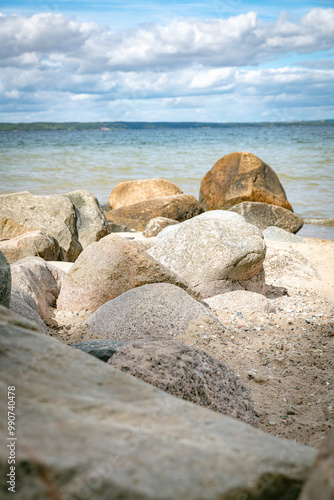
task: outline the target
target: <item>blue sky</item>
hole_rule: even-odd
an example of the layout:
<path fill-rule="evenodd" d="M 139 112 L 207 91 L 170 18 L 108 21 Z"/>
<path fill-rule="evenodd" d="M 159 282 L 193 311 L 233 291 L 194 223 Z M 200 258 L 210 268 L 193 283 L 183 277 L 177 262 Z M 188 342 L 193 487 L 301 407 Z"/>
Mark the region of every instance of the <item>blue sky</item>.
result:
<path fill-rule="evenodd" d="M 334 118 L 334 14 L 333 1 L 257 2 L 246 0 L 172 1 L 167 2 L 160 0 L 123 2 L 75 0 L 0 1 L 0 122 L 64 121 L 202 121 L 223 122 L 313 120 Z"/>

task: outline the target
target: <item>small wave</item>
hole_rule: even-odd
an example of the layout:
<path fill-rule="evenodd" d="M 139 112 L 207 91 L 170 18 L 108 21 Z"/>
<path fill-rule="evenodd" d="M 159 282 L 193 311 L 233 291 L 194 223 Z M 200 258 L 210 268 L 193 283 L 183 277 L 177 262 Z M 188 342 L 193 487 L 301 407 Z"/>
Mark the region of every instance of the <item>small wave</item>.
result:
<path fill-rule="evenodd" d="M 305 220 L 304 218 L 304 223 L 309 224 L 318 225 L 322 225 L 332 227 L 334 227 L 334 218 L 306 218 Z"/>

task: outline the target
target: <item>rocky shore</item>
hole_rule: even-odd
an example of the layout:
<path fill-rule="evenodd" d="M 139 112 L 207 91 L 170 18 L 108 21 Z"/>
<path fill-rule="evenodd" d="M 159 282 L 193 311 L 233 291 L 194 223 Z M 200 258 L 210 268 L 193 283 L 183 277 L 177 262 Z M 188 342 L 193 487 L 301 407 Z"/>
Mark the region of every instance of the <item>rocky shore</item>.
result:
<path fill-rule="evenodd" d="M 2 409 L 6 412 L 7 386 L 17 387 L 17 436 L 19 443 L 15 464 L 17 496 L 22 499 L 53 498 L 202 499 L 251 500 L 268 498 L 307 500 L 332 497 L 334 490 L 331 473 L 334 465 L 333 431 L 334 419 L 334 242 L 295 236 L 303 222 L 293 211 L 274 171 L 251 153 L 234 153 L 221 159 L 202 180 L 199 202 L 165 179 L 151 179 L 121 183 L 111 192 L 108 211 L 104 212 L 93 195 L 83 190 L 43 198 L 26 192 L 0 196 L 0 323 L 1 335 Z M 6 481 L 8 459 L 5 445 L 1 449 L 1 492 L 10 498 Z M 7 437 L 7 425 L 2 424 L 2 434 Z"/>

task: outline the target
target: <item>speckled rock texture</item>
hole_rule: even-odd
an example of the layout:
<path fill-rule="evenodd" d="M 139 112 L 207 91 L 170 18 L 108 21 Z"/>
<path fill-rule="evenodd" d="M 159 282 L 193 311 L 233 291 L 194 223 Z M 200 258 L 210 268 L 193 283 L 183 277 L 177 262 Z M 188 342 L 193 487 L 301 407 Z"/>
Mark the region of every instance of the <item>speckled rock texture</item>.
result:
<path fill-rule="evenodd" d="M 204 177 L 201 182 L 199 200 L 205 210 L 226 209 L 244 201 L 261 202 L 269 204 L 277 205 L 292 211 L 292 208 L 286 197 L 285 191 L 273 169 L 252 153 L 244 152 L 236 152 L 227 155 L 221 158 Z"/>
<path fill-rule="evenodd" d="M 303 225 L 303 220 L 291 211 L 286 208 L 272 204 L 247 201 L 238 204 L 229 209 L 243 216 L 246 221 L 259 227 L 262 231 L 271 226 L 275 226 L 284 230 L 290 233 L 296 233 Z"/>
<path fill-rule="evenodd" d="M 165 228 L 173 225 L 178 224 L 178 221 L 165 217 L 156 217 L 152 219 L 151 219 L 143 231 L 144 238 L 145 237 L 152 237 L 156 236 Z"/>
<path fill-rule="evenodd" d="M 184 290 L 177 286 L 167 283 L 156 283 L 134 288 L 107 302 L 98 309 L 86 322 L 91 332 L 99 338 L 105 338 L 123 341 L 128 341 L 140 338 L 153 339 L 169 339 L 176 338 L 186 332 L 196 320 L 205 319 L 214 329 L 216 334 L 223 335 L 224 328 L 208 307 L 194 299 Z"/>
<path fill-rule="evenodd" d="M 268 313 L 275 313 L 276 309 L 272 302 L 261 294 L 255 293 L 250 291 L 236 290 L 237 291 L 228 292 L 224 294 L 220 294 L 210 298 L 204 299 L 204 302 L 208 304 L 212 309 L 221 310 L 227 309 L 232 312 L 239 311 L 241 312 L 246 311 L 252 311 Z"/>
<path fill-rule="evenodd" d="M 8 308 L 10 304 L 11 286 L 11 272 L 10 265 L 2 251 L 0 251 L 0 304 Z"/>
<path fill-rule="evenodd" d="M 184 280 L 155 260 L 142 249 L 116 234 L 110 234 L 85 249 L 63 279 L 57 305 L 57 309 L 65 311 L 81 311 L 86 310 L 94 312 L 105 303 L 128 290 L 150 283 L 163 282 L 168 282 L 190 290 Z"/>
<path fill-rule="evenodd" d="M 279 279 L 283 277 L 297 278 L 310 279 L 319 278 L 319 274 L 315 267 L 297 250 L 291 246 L 290 248 L 284 247 L 277 241 L 267 241 L 267 252 L 264 264 L 265 275 L 269 278 Z"/>
<path fill-rule="evenodd" d="M 217 210 L 204 213 L 192 219 L 166 229 L 157 236 L 156 244 L 147 252 L 160 262 L 181 276 L 193 287 L 207 297 L 235 289 L 235 282 L 239 284 L 240 288 L 247 289 L 247 282 L 251 281 L 252 291 L 263 292 L 263 278 L 261 274 L 266 248 L 262 234 L 258 228 L 245 222 L 244 218 L 238 214 L 223 210 Z"/>
<path fill-rule="evenodd" d="M 60 250 L 58 242 L 55 238 L 40 231 L 35 231 L 7 240 L 0 241 L 0 249 L 6 257 L 9 263 L 13 263 L 26 257 L 33 256 L 37 256 L 49 261 L 55 261 L 58 259 Z"/>
<path fill-rule="evenodd" d="M 137 340 L 126 344 L 120 349 L 115 354 L 108 362 L 113 366 L 157 387 L 179 398 L 186 400 L 251 424 L 254 419 L 253 404 L 250 391 L 234 372 L 218 360 L 201 350 L 171 340 L 151 341 L 141 341 Z"/>
<path fill-rule="evenodd" d="M 33 324 L 0 305 L 0 415 L 6 415 L 8 410 L 8 386 L 16 386 L 17 404 L 16 419 L 19 441 L 16 451 L 17 488 L 15 494 L 7 491 L 8 447 L 0 445 L 0 486 L 3 499 L 32 500 L 43 499 L 136 500 L 287 500 L 296 499 L 315 458 L 316 450 L 296 442 L 271 436 L 240 421 L 177 398 L 90 356 L 36 331 Z M 6 436 L 8 431 L 6 419 L 0 419 L 1 436 Z"/>
<path fill-rule="evenodd" d="M 265 240 L 277 241 L 290 243 L 301 244 L 305 243 L 304 239 L 281 228 L 274 226 L 270 226 L 263 231 L 263 235 Z"/>
<path fill-rule="evenodd" d="M 147 179 L 128 181 L 122 182 L 116 185 L 109 197 L 109 204 L 112 210 L 124 207 L 148 200 L 174 195 L 183 194 L 183 191 L 175 184 L 163 178 L 155 178 L 151 179 Z"/>

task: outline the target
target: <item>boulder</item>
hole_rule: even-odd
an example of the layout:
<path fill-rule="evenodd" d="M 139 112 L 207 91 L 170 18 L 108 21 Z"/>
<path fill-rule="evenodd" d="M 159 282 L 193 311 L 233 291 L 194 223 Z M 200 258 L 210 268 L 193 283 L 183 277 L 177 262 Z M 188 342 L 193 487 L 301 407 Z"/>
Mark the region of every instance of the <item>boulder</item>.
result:
<path fill-rule="evenodd" d="M 157 260 L 178 274 L 194 288 L 207 297 L 227 291 L 233 290 L 236 284 L 241 288 L 248 288 L 247 282 L 250 282 L 252 291 L 263 291 L 263 282 L 262 267 L 266 250 L 262 234 L 258 228 L 245 222 L 244 217 L 232 212 L 219 210 L 207 212 L 175 226 L 166 229 L 157 236 L 156 244 L 147 252 Z"/>
<path fill-rule="evenodd" d="M 26 257 L 31 256 L 37 256 L 49 261 L 56 261 L 59 256 L 59 244 L 55 237 L 45 234 L 40 231 L 32 231 L 34 232 L 27 233 L 12 239 L 0 241 L 0 249 L 6 257 L 9 263 L 13 263 Z"/>
<path fill-rule="evenodd" d="M 297 497 L 316 456 L 316 450 L 301 444 L 269 435 L 243 422 L 179 399 L 94 358 L 31 329 L 31 323 L 14 315 L 5 308 L 0 308 L 0 413 L 8 415 L 8 386 L 15 386 L 18 399 L 16 414 L 19 443 L 6 440 L 16 450 L 16 498 L 27 500 L 54 498 L 73 500 L 81 498 L 97 499 L 158 500 L 226 500 L 248 498 L 255 500 L 287 500 Z M 0 486 L 5 498 L 13 496 L 7 483 L 9 448 L 4 445 L 0 447 Z M 0 423 L 2 436 L 8 435 L 7 424 L 3 418 Z"/>
<path fill-rule="evenodd" d="M 79 241 L 83 249 L 95 242 L 98 241 L 109 233 L 108 226 L 103 210 L 102 210 L 96 197 L 88 191 L 84 190 L 76 190 L 65 195 L 74 205 L 76 213 L 76 225 Z"/>
<path fill-rule="evenodd" d="M 145 201 L 168 196 L 183 194 L 183 191 L 175 184 L 165 179 L 159 178 L 148 179 L 129 181 L 118 183 L 109 196 L 109 204 L 112 210 L 125 207 Z"/>
<path fill-rule="evenodd" d="M 112 234 L 105 237 L 98 242 L 91 245 L 85 249 L 63 279 L 57 305 L 59 310 L 68 311 L 81 311 L 88 310 L 93 312 L 106 302 L 116 297 L 126 291 L 148 283 L 163 282 L 168 282 L 187 289 L 188 285 L 171 271 L 156 261 L 142 249 L 116 234 Z"/>
<path fill-rule="evenodd" d="M 303 225 L 303 220 L 292 212 L 292 211 L 276 205 L 260 202 L 246 201 L 233 206 L 230 210 L 240 214 L 244 217 L 246 221 L 258 227 L 262 231 L 271 226 L 276 226 L 290 233 L 296 233 Z"/>
<path fill-rule="evenodd" d="M 301 495 L 298 498 L 298 500 L 334 500 L 334 431 L 332 431 L 328 438 L 324 442 L 320 449 L 307 481 L 303 488 Z"/>
<path fill-rule="evenodd" d="M 85 341 L 77 344 L 73 344 L 72 347 L 78 349 L 99 359 L 106 362 L 114 355 L 116 351 L 125 345 L 125 342 L 110 340 L 96 339 Z"/>
<path fill-rule="evenodd" d="M 292 243 L 301 244 L 306 243 L 304 239 L 289 232 L 285 231 L 285 230 L 275 226 L 271 226 L 269 227 L 263 231 L 263 235 L 265 240 L 278 241 Z"/>
<path fill-rule="evenodd" d="M 217 335 L 223 335 L 225 329 L 207 307 L 194 299 L 187 292 L 172 284 L 166 283 L 154 283 L 132 289 L 105 303 L 84 323 L 89 326 L 91 332 L 99 338 L 105 338 L 123 341 L 128 341 L 141 338 L 158 340 L 176 338 L 185 333 L 194 321 L 202 319 L 209 321 L 214 328 Z"/>
<path fill-rule="evenodd" d="M 205 352 L 178 342 L 168 340 L 148 341 L 140 341 L 136 340 L 125 344 L 108 362 L 112 366 L 155 386 L 177 397 L 243 421 L 251 425 L 254 421 L 254 409 L 250 391 L 234 372 L 217 359 Z"/>
<path fill-rule="evenodd" d="M 267 313 L 275 313 L 276 309 L 272 302 L 261 294 L 243 290 L 238 290 L 230 292 L 224 294 L 220 294 L 210 298 L 205 299 L 204 302 L 209 305 L 209 307 L 215 310 L 227 310 L 233 312 L 238 311 L 242 312 L 249 311 L 253 311 Z"/>
<path fill-rule="evenodd" d="M 147 225 L 146 226 L 143 232 L 144 237 L 152 237 L 156 236 L 165 228 L 174 225 L 178 224 L 178 221 L 165 217 L 156 217 L 152 219 L 151 219 Z"/>
<path fill-rule="evenodd" d="M 56 302 L 60 289 L 61 280 L 65 276 L 65 272 L 38 257 L 27 257 L 11 265 L 12 285 L 18 287 L 27 293 L 33 299 L 37 306 L 40 315 L 42 319 L 48 318 L 51 309 L 55 307 Z"/>
<path fill-rule="evenodd" d="M 7 307 L 11 306 L 10 305 L 11 285 L 11 272 L 10 265 L 2 251 L 0 249 L 0 305 Z"/>
<path fill-rule="evenodd" d="M 203 212 L 203 209 L 194 196 L 183 194 L 168 196 L 144 201 L 125 207 L 113 210 L 105 214 L 107 220 L 118 224 L 125 225 L 132 229 L 139 231 L 143 231 L 151 219 L 158 217 L 166 217 L 180 222 L 191 218 Z"/>
<path fill-rule="evenodd" d="M 252 153 L 240 152 L 236 152 L 227 155 L 221 158 L 204 177 L 201 182 L 199 200 L 205 210 L 226 209 L 244 201 L 262 202 L 269 204 L 277 205 L 292 211 L 292 208 L 286 197 L 285 192 L 275 172 L 264 162 Z"/>
<path fill-rule="evenodd" d="M 10 306 L 10 310 L 22 316 L 35 323 L 41 332 L 42 333 L 47 335 L 48 333 L 47 327 L 40 316 L 38 308 L 35 302 L 31 296 L 25 291 L 17 286 L 13 286 L 11 293 Z"/>
<path fill-rule="evenodd" d="M 60 247 L 59 260 L 74 261 L 82 251 L 82 247 L 78 240 L 76 225 L 76 214 L 75 209 L 71 201 L 65 196 L 61 195 L 41 196 L 33 195 L 28 192 L 21 192 L 10 194 L 0 195 L 0 238 L 1 240 L 14 238 L 33 231 L 39 230 L 46 234 L 53 236 L 58 242 Z"/>

